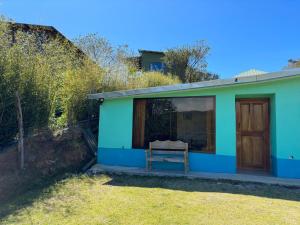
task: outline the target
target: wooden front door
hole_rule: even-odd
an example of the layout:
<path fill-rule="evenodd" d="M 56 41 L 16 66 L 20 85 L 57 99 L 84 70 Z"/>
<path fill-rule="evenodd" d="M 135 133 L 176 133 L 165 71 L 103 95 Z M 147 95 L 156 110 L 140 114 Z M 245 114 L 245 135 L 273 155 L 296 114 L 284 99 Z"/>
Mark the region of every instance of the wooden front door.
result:
<path fill-rule="evenodd" d="M 236 102 L 236 119 L 237 141 L 237 166 L 238 170 L 254 170 L 269 171 L 269 160 L 270 155 L 269 152 L 269 99 L 238 99 Z"/>

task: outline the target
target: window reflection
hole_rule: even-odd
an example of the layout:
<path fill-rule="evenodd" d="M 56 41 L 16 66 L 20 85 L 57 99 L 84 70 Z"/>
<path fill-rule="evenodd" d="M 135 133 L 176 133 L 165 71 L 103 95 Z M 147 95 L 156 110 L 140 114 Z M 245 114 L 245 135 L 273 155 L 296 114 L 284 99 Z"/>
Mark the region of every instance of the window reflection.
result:
<path fill-rule="evenodd" d="M 185 97 L 183 98 L 166 98 L 136 99 L 134 102 L 134 119 L 133 142 L 133 146 L 136 148 L 147 148 L 149 142 L 157 140 L 180 140 L 189 143 L 189 149 L 192 150 L 211 152 L 215 152 L 215 101 L 214 97 Z"/>

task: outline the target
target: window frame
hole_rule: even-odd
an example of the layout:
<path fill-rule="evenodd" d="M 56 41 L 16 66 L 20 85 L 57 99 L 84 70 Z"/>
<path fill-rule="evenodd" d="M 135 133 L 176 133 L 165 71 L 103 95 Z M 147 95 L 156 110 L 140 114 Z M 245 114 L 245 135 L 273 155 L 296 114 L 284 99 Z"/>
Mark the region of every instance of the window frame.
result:
<path fill-rule="evenodd" d="M 214 113 L 213 112 L 214 118 L 214 122 L 215 132 L 213 137 L 214 143 L 214 147 L 213 151 L 201 150 L 195 150 L 197 149 L 191 150 L 189 148 L 189 152 L 201 153 L 208 154 L 216 154 L 216 128 L 217 130 L 216 123 L 216 96 L 214 95 L 207 95 L 203 96 L 185 96 L 167 97 L 158 97 L 140 98 L 133 98 L 132 125 L 132 149 L 145 149 L 143 148 L 138 148 L 134 147 L 133 142 L 134 144 L 134 128 L 135 110 L 135 105 L 136 107 L 135 101 L 140 100 L 157 99 L 161 99 L 180 98 L 211 98 L 213 99 Z"/>
<path fill-rule="evenodd" d="M 149 71 L 154 72 L 164 71 L 166 66 L 165 67 L 165 63 L 164 62 L 156 61 L 154 62 L 150 62 L 149 65 Z M 153 66 L 153 64 L 160 64 L 161 68 L 156 70 L 152 68 Z"/>

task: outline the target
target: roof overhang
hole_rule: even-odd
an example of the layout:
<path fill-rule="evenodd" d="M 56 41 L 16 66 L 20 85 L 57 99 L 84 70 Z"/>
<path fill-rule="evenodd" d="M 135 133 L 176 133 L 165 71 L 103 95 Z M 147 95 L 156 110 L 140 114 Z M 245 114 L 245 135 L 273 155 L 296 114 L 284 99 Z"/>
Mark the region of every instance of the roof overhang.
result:
<path fill-rule="evenodd" d="M 173 85 L 138 89 L 107 92 L 93 94 L 89 94 L 88 97 L 90 99 L 111 99 L 127 97 L 134 96 L 145 95 L 159 93 L 187 90 L 207 88 L 220 87 L 235 85 L 270 81 L 278 79 L 282 79 L 290 77 L 300 76 L 300 68 L 295 69 L 285 70 L 282 71 L 269 73 L 255 76 L 242 77 L 229 79 L 220 79 L 207 81 L 190 83 Z"/>
<path fill-rule="evenodd" d="M 141 49 L 137 50 L 140 52 L 138 53 L 149 53 L 160 54 L 164 54 L 162 55 L 166 54 L 162 51 L 147 50 L 146 50 Z"/>

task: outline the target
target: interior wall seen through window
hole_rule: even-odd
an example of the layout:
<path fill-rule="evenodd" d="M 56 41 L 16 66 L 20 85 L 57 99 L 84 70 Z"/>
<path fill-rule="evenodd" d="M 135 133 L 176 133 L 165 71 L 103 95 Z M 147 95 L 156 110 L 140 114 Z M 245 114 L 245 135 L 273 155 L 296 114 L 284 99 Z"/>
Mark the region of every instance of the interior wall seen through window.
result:
<path fill-rule="evenodd" d="M 209 152 L 215 152 L 215 97 L 183 97 L 181 98 L 160 98 L 138 99 L 134 99 L 134 115 L 133 138 L 133 148 L 148 148 L 149 142 L 157 140 L 180 140 L 188 143 L 190 150 Z"/>

